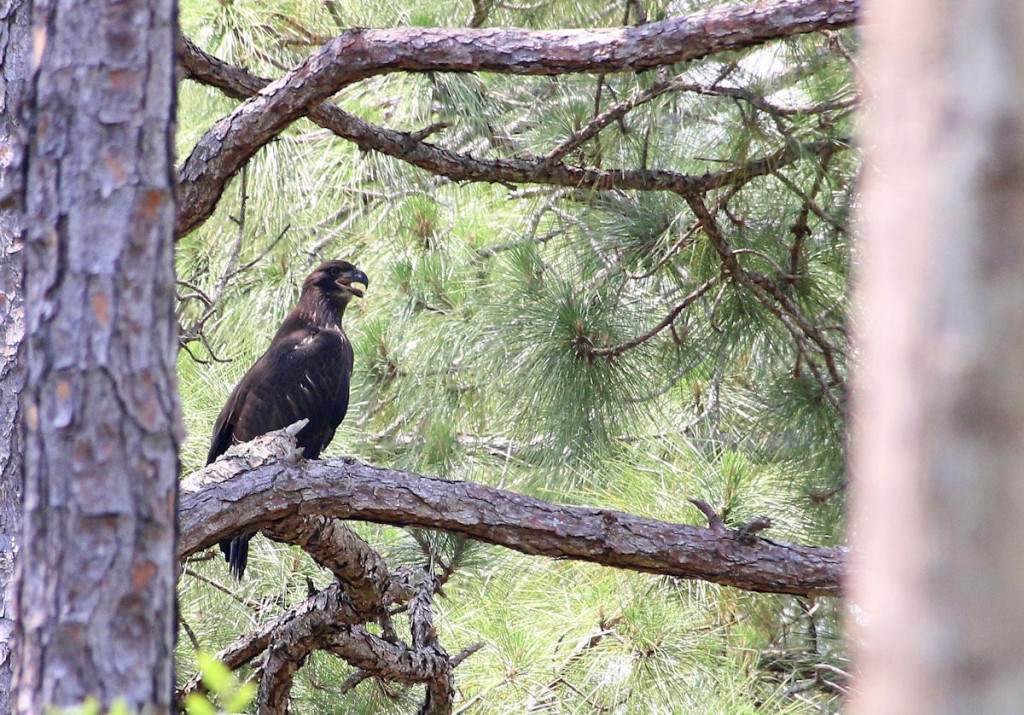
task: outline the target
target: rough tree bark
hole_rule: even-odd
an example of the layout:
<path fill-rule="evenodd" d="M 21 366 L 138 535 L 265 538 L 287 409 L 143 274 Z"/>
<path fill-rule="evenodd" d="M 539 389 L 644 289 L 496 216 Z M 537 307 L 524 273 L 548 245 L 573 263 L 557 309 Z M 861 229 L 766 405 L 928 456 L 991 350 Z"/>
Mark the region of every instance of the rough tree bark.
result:
<path fill-rule="evenodd" d="M 801 595 L 838 595 L 846 554 L 840 549 L 774 543 L 754 536 L 765 524 L 758 521 L 737 530 L 729 530 L 702 504 L 711 522 L 710 528 L 671 524 L 614 511 L 559 505 L 468 482 L 456 482 L 371 466 L 344 459 L 313 461 L 288 459 L 289 448 L 281 446 L 282 433 L 273 433 L 243 447 L 243 455 L 225 459 L 189 476 L 182 484 L 180 553 L 183 558 L 239 531 L 273 528 L 279 520 L 297 515 L 312 514 L 437 529 L 536 555 L 587 561 L 625 569 L 707 580 L 750 590 Z"/>
<path fill-rule="evenodd" d="M 457 72 L 489 71 L 529 75 L 633 71 L 697 59 L 713 53 L 739 49 L 794 35 L 849 26 L 854 22 L 858 6 L 857 0 L 780 0 L 713 9 L 681 18 L 617 29 L 591 30 L 531 31 L 512 29 L 456 29 L 410 28 L 383 30 L 354 29 L 339 36 L 221 120 L 202 137 L 179 171 L 181 212 L 178 232 L 186 235 L 209 217 L 230 179 L 254 153 L 300 117 L 349 84 L 383 73 L 436 71 Z"/>
<path fill-rule="evenodd" d="M 176 390 L 172 252 L 175 211 L 173 179 L 174 53 L 177 30 L 173 0 L 126 0 L 116 3 L 62 3 L 40 0 L 33 5 L 34 73 L 27 91 L 28 140 L 24 205 L 26 340 L 24 527 L 17 590 L 16 711 L 37 714 L 49 705 L 68 706 L 95 695 L 106 706 L 121 698 L 134 712 L 167 713 L 171 707 L 173 680 L 176 482 L 181 428 Z"/>
<path fill-rule="evenodd" d="M 1024 7 L 1010 0 L 873 2 L 869 8 L 865 65 L 869 102 L 864 145 L 868 151 L 862 218 L 864 262 L 860 290 L 862 368 L 856 380 L 852 597 L 864 614 L 852 623 L 861 675 L 854 711 L 862 713 L 1018 713 L 1024 700 L 1024 561 L 1020 558 L 1024 534 L 1024 373 L 1021 368 L 1024 326 L 1024 81 Z"/>
<path fill-rule="evenodd" d="M 20 191 L 20 161 L 24 142 L 18 112 L 27 73 L 26 66 L 29 31 L 29 8 L 24 0 L 12 0 L 0 7 L 0 715 L 8 715 L 12 709 L 10 696 L 13 668 L 12 646 L 14 633 L 13 595 L 14 565 L 21 525 L 22 441 L 19 400 L 24 382 L 24 360 L 21 348 L 24 331 L 24 311 L 22 289 L 23 243 L 15 199 Z"/>
<path fill-rule="evenodd" d="M 296 459 L 294 429 L 274 432 L 234 448 L 219 461 L 189 476 L 182 485 L 180 557 L 186 558 L 234 531 L 260 529 L 271 539 L 302 546 L 317 563 L 334 574 L 335 582 L 224 648 L 216 656 L 231 669 L 259 662 L 258 712 L 287 714 L 294 676 L 316 649 L 333 654 L 358 669 L 346 682 L 345 691 L 371 675 L 390 682 L 426 685 L 426 695 L 420 712 L 444 715 L 452 712 L 455 667 L 484 644 L 476 644 L 450 658 L 436 638 L 430 602 L 450 573 L 444 569 L 437 575 L 406 568 L 390 572 L 380 555 L 339 519 L 351 518 L 438 529 L 534 554 L 589 561 L 605 565 L 688 578 L 700 578 L 750 589 L 803 595 L 838 594 L 846 554 L 840 549 L 801 547 L 770 542 L 754 535 L 771 524 L 763 517 L 734 530 L 727 529 L 708 504 L 694 502 L 710 521 L 709 528 L 670 524 L 617 512 L 552 504 L 491 488 L 373 467 L 342 459 L 316 463 Z M 390 615 L 404 606 L 409 614 L 411 637 L 404 643 L 397 634 Z M 179 690 L 179 697 L 204 689 L 198 673 Z M 381 636 L 364 627 L 373 621 L 380 625 Z"/>

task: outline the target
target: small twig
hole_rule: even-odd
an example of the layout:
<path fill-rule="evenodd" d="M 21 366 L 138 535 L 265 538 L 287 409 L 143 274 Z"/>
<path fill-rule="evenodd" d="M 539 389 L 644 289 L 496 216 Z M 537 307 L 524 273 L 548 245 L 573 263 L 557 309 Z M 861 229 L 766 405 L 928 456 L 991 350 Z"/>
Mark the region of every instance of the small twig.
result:
<path fill-rule="evenodd" d="M 218 558 L 217 554 L 212 550 L 208 550 L 194 555 L 185 560 L 184 562 L 189 564 L 203 562 Z"/>
<path fill-rule="evenodd" d="M 735 531 L 735 537 L 744 542 L 749 542 L 753 540 L 755 534 L 772 526 L 772 522 L 770 518 L 765 516 L 760 516 L 745 524 Z"/>
<path fill-rule="evenodd" d="M 200 365 L 210 365 L 212 361 L 200 357 L 194 353 L 190 347 L 190 343 L 196 339 L 195 337 L 183 335 L 183 331 L 179 331 L 179 348 L 185 351 L 193 361 Z"/>
<path fill-rule="evenodd" d="M 302 35 L 307 43 L 318 46 L 330 41 L 331 37 L 319 34 L 306 27 L 290 16 L 275 12 L 270 15 L 299 34 Z"/>
<path fill-rule="evenodd" d="M 726 528 L 724 523 L 715 510 L 706 502 L 700 499 L 690 498 L 689 501 L 704 514 L 708 521 L 709 528 L 716 533 L 724 531 Z"/>
<path fill-rule="evenodd" d="M 826 502 L 837 495 L 843 493 L 845 490 L 847 485 L 844 479 L 840 483 L 833 487 L 824 491 L 813 491 L 808 493 L 808 497 L 813 504 L 821 504 Z"/>
<path fill-rule="evenodd" d="M 733 255 L 751 254 L 758 257 L 765 261 L 769 266 L 775 270 L 780 278 L 787 281 L 799 280 L 800 276 L 789 272 L 785 269 L 773 258 L 762 251 L 752 248 L 740 248 L 733 250 Z"/>
<path fill-rule="evenodd" d="M 826 663 L 818 663 L 813 666 L 818 670 L 826 670 L 834 673 L 846 679 L 852 679 L 853 677 L 850 673 L 834 665 Z"/>
<path fill-rule="evenodd" d="M 271 242 L 254 258 L 227 274 L 224 280 L 226 281 L 238 275 L 251 269 L 260 261 L 268 255 L 271 250 L 273 250 L 291 228 L 291 224 L 287 224 Z"/>
<path fill-rule="evenodd" d="M 647 332 L 630 340 L 614 346 L 599 348 L 590 348 L 587 352 L 590 357 L 603 357 L 611 359 L 649 340 L 673 323 L 680 314 L 719 282 L 721 276 L 713 276 L 695 289 L 673 308 L 665 318 Z"/>
<path fill-rule="evenodd" d="M 258 612 L 261 608 L 259 603 L 240 596 L 233 590 L 199 573 L 192 569 L 186 568 L 182 572 L 224 593 L 242 605 L 254 612 Z"/>
<path fill-rule="evenodd" d="M 469 657 L 485 647 L 485 643 L 481 641 L 473 644 L 465 648 L 450 659 L 452 668 L 456 668 Z"/>
<path fill-rule="evenodd" d="M 806 359 L 809 368 L 821 386 L 823 396 L 845 417 L 845 382 L 840 374 L 836 360 L 836 352 L 841 354 L 841 349 L 828 341 L 820 330 L 814 326 L 792 300 L 780 287 L 763 275 L 743 268 L 715 218 L 708 209 L 701 195 L 697 193 L 687 193 L 682 196 L 687 202 L 722 261 L 723 269 L 729 277 L 749 290 L 756 300 L 777 317 L 793 338 L 796 348 Z M 818 350 L 825 364 L 828 376 L 824 375 L 816 362 L 810 359 L 809 344 Z M 838 389 L 839 396 L 833 393 L 833 389 Z"/>
<path fill-rule="evenodd" d="M 468 23 L 468 27 L 478 28 L 483 27 L 487 20 L 493 5 L 493 0 L 472 0 L 474 11 Z"/>
<path fill-rule="evenodd" d="M 217 355 L 213 348 L 209 343 L 207 336 L 203 333 L 199 333 L 198 338 L 213 362 L 225 364 L 231 362 L 231 360 L 222 358 Z"/>
<path fill-rule="evenodd" d="M 371 672 L 364 670 L 357 670 L 351 674 L 344 680 L 339 688 L 339 694 L 346 694 L 355 688 L 361 683 L 373 675 Z"/>
<path fill-rule="evenodd" d="M 178 616 L 179 622 L 189 639 L 193 647 L 194 651 L 198 652 L 202 650 L 200 643 L 193 630 L 190 626 L 183 614 L 181 614 L 179 609 Z"/>
<path fill-rule="evenodd" d="M 413 141 L 417 143 L 421 142 L 433 134 L 444 129 L 450 128 L 452 125 L 447 122 L 435 122 L 424 128 L 414 132 L 409 133 L 409 138 Z"/>
<path fill-rule="evenodd" d="M 337 5 L 337 0 L 324 0 L 324 4 L 332 18 L 337 29 L 341 31 L 347 28 L 348 24 L 341 15 Z"/>
<path fill-rule="evenodd" d="M 627 276 L 632 280 L 642 280 L 650 277 L 659 271 L 667 264 L 670 259 L 680 251 L 692 243 L 694 237 L 700 229 L 699 223 L 695 222 L 684 232 L 682 237 L 670 248 L 666 252 L 656 263 L 652 269 L 640 274 L 634 274 L 627 272 Z"/>
<path fill-rule="evenodd" d="M 693 370 L 706 360 L 709 355 L 698 355 L 694 359 L 678 368 L 666 382 L 665 384 L 653 392 L 642 395 L 628 397 L 626 401 L 630 403 L 642 403 L 650 401 L 662 396 L 669 392 L 678 382 L 681 378 Z"/>
<path fill-rule="evenodd" d="M 188 288 L 194 292 L 192 293 L 178 296 L 178 300 L 183 302 L 194 298 L 199 300 L 209 307 L 214 305 L 214 301 L 203 289 L 193 282 L 178 278 L 177 284 Z"/>
<path fill-rule="evenodd" d="M 626 0 L 624 16 L 622 25 L 629 25 L 631 13 L 635 19 L 634 25 L 644 25 L 647 21 L 647 13 L 646 9 L 640 0 Z"/>

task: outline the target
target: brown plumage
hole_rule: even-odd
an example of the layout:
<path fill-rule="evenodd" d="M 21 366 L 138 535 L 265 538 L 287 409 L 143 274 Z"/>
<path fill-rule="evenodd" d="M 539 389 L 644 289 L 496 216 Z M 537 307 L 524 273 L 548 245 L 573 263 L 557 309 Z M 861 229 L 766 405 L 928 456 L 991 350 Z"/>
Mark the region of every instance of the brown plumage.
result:
<path fill-rule="evenodd" d="M 341 326 L 344 309 L 353 296 L 362 297 L 363 291 L 352 285 L 359 282 L 368 288 L 367 275 L 346 261 L 326 261 L 305 279 L 299 301 L 275 335 L 267 351 L 249 370 L 233 391 L 215 423 L 207 463 L 211 463 L 231 446 L 305 419 L 310 420 L 295 436 L 305 458 L 316 459 L 330 442 L 347 412 L 353 357 L 352 347 Z M 246 565 L 251 532 L 222 541 L 220 546 L 235 576 L 241 578 Z"/>

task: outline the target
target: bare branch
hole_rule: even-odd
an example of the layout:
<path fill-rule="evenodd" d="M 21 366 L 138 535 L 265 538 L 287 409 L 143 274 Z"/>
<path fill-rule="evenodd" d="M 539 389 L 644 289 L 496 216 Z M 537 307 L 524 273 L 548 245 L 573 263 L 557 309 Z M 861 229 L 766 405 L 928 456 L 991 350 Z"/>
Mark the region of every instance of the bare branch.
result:
<path fill-rule="evenodd" d="M 368 678 L 373 677 L 373 674 L 365 670 L 357 670 L 347 677 L 338 689 L 339 693 L 343 694 L 352 690 L 362 682 Z M 485 647 L 485 642 L 477 642 L 465 648 L 457 654 L 449 659 L 453 669 L 457 667 L 469 657 Z"/>
<path fill-rule="evenodd" d="M 179 235 L 184 235 L 209 218 L 227 183 L 253 154 L 297 119 L 345 86 L 383 73 L 436 71 L 459 72 L 487 71 L 531 75 L 636 71 L 700 58 L 715 53 L 754 46 L 779 38 L 853 24 L 858 8 L 857 0 L 778 0 L 764 4 L 717 8 L 683 17 L 632 27 L 595 30 L 532 31 L 516 29 L 405 28 L 382 30 L 353 29 L 343 33 L 218 122 L 202 137 L 179 171 Z M 580 180 L 576 186 L 594 183 Z"/>
<path fill-rule="evenodd" d="M 667 316 L 651 329 L 637 337 L 617 345 L 601 348 L 592 348 L 587 354 L 596 357 L 604 357 L 611 359 L 623 353 L 648 341 L 674 322 L 682 312 L 696 301 L 719 282 L 720 276 L 714 276 L 695 289 L 670 311 Z"/>
<path fill-rule="evenodd" d="M 180 557 L 185 557 L 237 532 L 258 530 L 291 515 L 314 512 L 321 515 L 435 529 L 537 555 L 594 562 L 613 567 L 710 581 L 750 590 L 801 595 L 839 595 L 846 556 L 843 549 L 780 544 L 759 539 L 747 543 L 706 528 L 673 524 L 608 510 L 554 504 L 493 488 L 375 467 L 350 460 L 307 461 L 291 458 L 291 441 L 274 432 L 234 450 L 230 455 L 191 475 L 183 484 L 180 511 Z"/>
<path fill-rule="evenodd" d="M 834 406 L 841 415 L 845 415 L 846 384 L 839 370 L 836 358 L 837 353 L 841 354 L 841 349 L 828 341 L 823 332 L 809 321 L 799 308 L 781 288 L 763 275 L 743 268 L 716 220 L 699 194 L 683 194 L 685 199 L 720 257 L 727 275 L 744 287 L 768 310 L 777 317 L 793 338 L 797 349 L 821 387 L 823 396 Z M 811 347 L 823 357 L 827 376 L 812 357 Z"/>
<path fill-rule="evenodd" d="M 772 524 L 771 519 L 764 516 L 756 518 L 745 524 L 736 530 L 736 536 L 741 540 L 746 541 L 752 539 L 757 532 L 770 528 Z"/>
<path fill-rule="evenodd" d="M 726 528 L 721 518 L 713 508 L 705 500 L 691 498 L 689 501 L 702 512 L 708 521 L 709 527 L 713 532 L 720 533 L 724 532 Z"/>
<path fill-rule="evenodd" d="M 731 169 L 694 176 L 666 170 L 607 170 L 551 164 L 545 159 L 483 159 L 451 151 L 416 139 L 415 133 L 400 132 L 371 124 L 325 101 L 309 111 L 308 118 L 342 138 L 355 142 L 363 151 L 376 151 L 455 181 L 473 181 L 506 184 L 529 183 L 573 188 L 622 189 L 702 193 L 716 189 L 740 184 L 760 176 L 768 175 L 807 156 L 830 154 L 850 147 L 847 139 L 820 140 L 803 144 L 792 143 L 772 153 Z M 269 84 L 269 80 L 257 77 L 240 68 L 228 64 L 200 50 L 188 38 L 182 38 L 179 48 L 179 58 L 187 77 L 219 89 L 229 96 L 239 98 L 252 96 Z M 182 214 L 190 211 L 182 198 Z"/>
<path fill-rule="evenodd" d="M 340 583 L 336 581 L 326 588 L 300 604 L 294 606 L 281 615 L 239 638 L 218 653 L 216 657 L 229 668 L 236 669 L 250 662 L 270 647 L 272 643 L 279 642 L 292 624 L 302 622 L 308 627 L 330 628 L 334 624 L 365 622 L 365 617 L 353 610 Z M 206 692 L 199 673 L 190 678 L 178 692 L 180 701 L 190 692 Z"/>
<path fill-rule="evenodd" d="M 449 659 L 439 655 L 431 649 L 416 649 L 401 643 L 393 643 L 373 635 L 359 626 L 343 626 L 324 639 L 326 650 L 342 658 L 352 665 L 385 679 L 405 683 L 427 683 L 450 668 Z"/>
<path fill-rule="evenodd" d="M 477 28 L 481 27 L 486 23 L 493 5 L 493 0 L 472 0 L 474 11 L 468 23 L 469 27 Z"/>

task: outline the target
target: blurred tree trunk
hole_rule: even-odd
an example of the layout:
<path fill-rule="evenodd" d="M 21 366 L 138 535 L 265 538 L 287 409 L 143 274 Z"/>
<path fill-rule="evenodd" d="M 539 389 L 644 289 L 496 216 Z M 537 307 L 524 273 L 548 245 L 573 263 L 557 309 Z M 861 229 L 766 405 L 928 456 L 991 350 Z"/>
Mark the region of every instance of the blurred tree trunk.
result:
<path fill-rule="evenodd" d="M 869 113 L 864 145 L 867 149 L 863 218 L 864 244 L 859 320 L 863 366 L 857 382 L 853 527 L 856 561 L 852 568 L 853 634 L 859 649 L 860 684 L 857 713 L 1018 713 L 1024 698 L 1024 559 L 1024 368 L 1024 44 L 1024 7 L 1009 0 L 875 2 L 865 23 Z"/>
<path fill-rule="evenodd" d="M 27 3 L 22 0 L 12 0 L 0 7 L 0 715 L 8 715 L 11 710 L 10 690 L 13 667 L 12 645 L 14 632 L 13 597 L 13 570 L 21 523 L 22 441 L 19 399 L 24 382 L 24 360 L 21 348 L 24 331 L 24 312 L 22 294 L 23 244 L 14 196 L 19 190 L 19 167 L 23 138 L 17 114 L 26 76 L 29 11 Z"/>
<path fill-rule="evenodd" d="M 95 695 L 106 707 L 119 698 L 134 712 L 165 713 L 170 711 L 173 682 L 176 481 L 181 437 L 176 389 L 172 254 L 175 214 L 173 156 L 175 6 L 172 0 L 126 0 L 116 3 L 58 3 L 42 0 L 32 6 L 34 73 L 27 88 L 26 122 L 30 128 L 25 157 L 25 355 L 27 378 L 22 405 L 25 444 L 23 535 L 19 560 L 15 711 L 40 714 L 46 705 L 69 706 Z"/>

